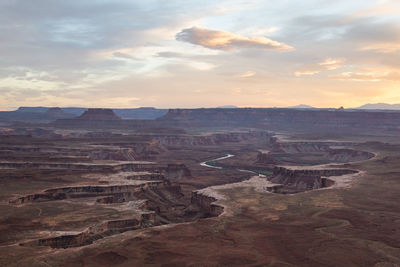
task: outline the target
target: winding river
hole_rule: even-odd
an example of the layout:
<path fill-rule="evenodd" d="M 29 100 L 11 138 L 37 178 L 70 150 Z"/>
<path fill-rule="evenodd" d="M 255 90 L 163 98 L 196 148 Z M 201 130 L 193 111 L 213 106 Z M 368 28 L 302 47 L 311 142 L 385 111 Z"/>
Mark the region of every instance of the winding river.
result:
<path fill-rule="evenodd" d="M 227 155 L 214 159 L 206 161 L 200 163 L 201 166 L 213 168 L 218 169 L 223 169 L 222 167 L 210 165 L 209 163 L 212 162 L 214 162 L 222 160 L 233 157 L 235 156 L 232 154 L 227 154 Z"/>

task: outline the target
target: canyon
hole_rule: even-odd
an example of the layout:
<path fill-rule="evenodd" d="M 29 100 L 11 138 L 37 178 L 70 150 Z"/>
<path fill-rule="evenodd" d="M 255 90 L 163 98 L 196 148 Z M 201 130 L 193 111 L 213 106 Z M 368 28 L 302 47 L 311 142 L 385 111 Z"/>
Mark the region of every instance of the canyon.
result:
<path fill-rule="evenodd" d="M 150 120 L 125 120 L 109 109 L 90 109 L 74 117 L 27 125 L 16 123 L 0 127 L 0 228 L 3 233 L 0 238 L 0 265 L 21 266 L 33 261 L 33 266 L 97 266 L 100 258 L 109 265 L 117 258 L 122 266 L 162 265 L 167 262 L 173 265 L 272 265 L 276 264 L 308 266 L 312 265 L 343 266 L 350 261 L 357 265 L 382 266 L 399 263 L 399 233 L 396 225 L 400 220 L 397 202 L 398 178 L 400 157 L 397 113 L 326 110 L 244 109 L 225 109 L 171 110 L 163 116 Z M 48 111 L 46 116 L 64 116 L 65 110 L 56 108 Z M 357 257 L 343 251 L 342 247 L 356 249 Z"/>

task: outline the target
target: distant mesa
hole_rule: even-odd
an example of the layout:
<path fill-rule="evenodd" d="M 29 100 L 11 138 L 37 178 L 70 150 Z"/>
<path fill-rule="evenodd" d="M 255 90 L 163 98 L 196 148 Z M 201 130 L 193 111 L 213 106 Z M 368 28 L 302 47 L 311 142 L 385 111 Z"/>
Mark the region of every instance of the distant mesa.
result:
<path fill-rule="evenodd" d="M 300 105 L 292 106 L 291 106 L 287 108 L 296 109 L 315 109 L 315 107 L 309 105 L 301 104 Z"/>
<path fill-rule="evenodd" d="M 232 108 L 239 108 L 237 106 L 233 105 L 225 105 L 223 106 L 219 106 L 216 108 L 223 108 L 227 109 Z"/>
<path fill-rule="evenodd" d="M 76 119 L 83 120 L 97 120 L 101 121 L 112 120 L 122 120 L 121 118 L 116 115 L 112 109 L 92 108 L 90 108 L 83 113 L 83 114 L 76 118 Z"/>
<path fill-rule="evenodd" d="M 373 103 L 375 104 L 368 103 L 370 104 L 366 104 L 355 109 L 362 109 L 379 110 L 400 110 L 400 104 L 396 104 L 378 103 Z"/>
<path fill-rule="evenodd" d="M 67 115 L 67 113 L 66 113 L 59 107 L 51 107 L 53 108 L 48 108 L 48 110 L 46 112 L 47 115 L 52 115 L 50 116 L 58 117 Z"/>
<path fill-rule="evenodd" d="M 146 109 L 149 110 L 154 110 L 157 108 L 153 107 L 140 107 L 137 109 L 146 110 Z"/>
<path fill-rule="evenodd" d="M 44 113 L 50 108 L 46 107 L 20 107 L 15 111 L 20 112 L 28 112 L 33 113 L 31 112 L 38 113 Z"/>

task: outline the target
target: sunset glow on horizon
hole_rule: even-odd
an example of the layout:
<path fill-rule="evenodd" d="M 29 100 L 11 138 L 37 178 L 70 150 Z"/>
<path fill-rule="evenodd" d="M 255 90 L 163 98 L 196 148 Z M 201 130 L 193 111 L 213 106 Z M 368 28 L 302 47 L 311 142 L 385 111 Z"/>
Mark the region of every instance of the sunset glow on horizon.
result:
<path fill-rule="evenodd" d="M 241 107 L 283 107 L 305 104 L 317 107 L 357 107 L 367 103 L 400 103 L 400 2 L 396 0 L 347 0 L 263 1 L 259 0 L 209 1 L 138 1 L 122 0 L 64 1 L 42 0 L 34 1 L 0 0 L 0 54 L 0 110 L 11 110 L 21 106 L 71 106 L 123 108 L 149 106 L 161 108 L 191 108 L 230 105 Z"/>

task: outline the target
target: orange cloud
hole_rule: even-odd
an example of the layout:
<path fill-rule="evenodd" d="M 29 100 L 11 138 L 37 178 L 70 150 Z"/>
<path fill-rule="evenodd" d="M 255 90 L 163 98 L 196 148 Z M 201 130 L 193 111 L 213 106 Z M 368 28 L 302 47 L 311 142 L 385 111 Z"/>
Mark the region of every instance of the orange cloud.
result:
<path fill-rule="evenodd" d="M 325 70 L 334 70 L 342 67 L 341 63 L 345 62 L 347 60 L 343 58 L 326 58 L 325 60 L 316 64 L 305 66 L 301 69 L 295 71 L 294 73 L 297 77 L 305 75 L 314 75 L 319 73 Z"/>
<path fill-rule="evenodd" d="M 382 71 L 383 70 L 364 69 L 366 70 L 361 69 L 361 70 L 354 72 L 344 72 L 337 75 L 333 75 L 329 77 L 340 80 L 356 81 L 369 82 L 393 81 L 400 81 L 400 73 L 398 72 Z"/>
<path fill-rule="evenodd" d="M 256 73 L 252 71 L 248 71 L 239 75 L 240 78 L 246 78 L 253 77 Z"/>
<path fill-rule="evenodd" d="M 255 48 L 276 50 L 283 51 L 287 51 L 292 50 L 295 48 L 286 44 L 275 41 L 268 38 L 262 37 L 247 37 L 239 35 L 234 34 L 226 31 L 221 31 L 213 30 L 197 27 L 190 28 L 184 29 L 182 31 L 176 34 L 176 40 L 186 42 L 198 45 L 212 49 L 223 50 L 232 50 L 240 48 Z"/>
<path fill-rule="evenodd" d="M 313 70 L 309 69 L 311 70 L 299 70 L 294 72 L 295 76 L 300 77 L 298 76 L 310 75 L 314 75 L 319 73 L 321 71 L 319 70 Z"/>
<path fill-rule="evenodd" d="M 334 70 L 342 67 L 341 63 L 344 63 L 346 60 L 342 58 L 328 58 L 323 61 L 317 64 L 324 67 L 325 69 L 330 70 Z"/>

